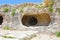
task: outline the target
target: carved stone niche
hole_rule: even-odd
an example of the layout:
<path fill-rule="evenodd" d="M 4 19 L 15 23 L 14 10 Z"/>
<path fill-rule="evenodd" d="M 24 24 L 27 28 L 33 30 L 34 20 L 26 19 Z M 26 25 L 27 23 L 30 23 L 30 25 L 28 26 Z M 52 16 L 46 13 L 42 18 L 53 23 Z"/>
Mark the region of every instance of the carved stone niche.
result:
<path fill-rule="evenodd" d="M 35 13 L 37 14 L 30 13 L 32 14 L 28 13 L 25 13 L 22 18 L 21 21 L 24 26 L 48 26 L 49 25 L 51 21 L 50 16 L 48 13 Z"/>

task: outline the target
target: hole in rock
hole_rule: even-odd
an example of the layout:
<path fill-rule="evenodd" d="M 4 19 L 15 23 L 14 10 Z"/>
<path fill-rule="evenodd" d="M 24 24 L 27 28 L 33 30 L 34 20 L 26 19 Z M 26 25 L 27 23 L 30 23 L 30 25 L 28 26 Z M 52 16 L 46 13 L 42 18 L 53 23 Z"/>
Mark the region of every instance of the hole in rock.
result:
<path fill-rule="evenodd" d="M 3 17 L 1 15 L 0 17 L 0 25 L 1 25 L 3 21 Z"/>

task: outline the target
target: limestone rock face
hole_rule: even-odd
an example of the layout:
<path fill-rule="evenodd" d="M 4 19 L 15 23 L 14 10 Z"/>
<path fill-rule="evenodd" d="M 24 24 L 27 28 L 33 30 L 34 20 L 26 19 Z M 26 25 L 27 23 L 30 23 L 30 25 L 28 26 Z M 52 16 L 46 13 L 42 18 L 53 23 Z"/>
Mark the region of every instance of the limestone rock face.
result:
<path fill-rule="evenodd" d="M 43 4 L 26 3 L 26 4 L 24 3 L 24 4 L 19 4 L 19 5 L 2 5 L 0 6 L 0 14 L 3 17 L 3 20 L 2 20 L 3 21 L 2 24 L 0 25 L 2 29 L 3 28 L 3 29 L 13 29 L 16 30 L 17 29 L 17 30 L 23 30 L 24 29 L 24 30 L 39 30 L 39 31 L 42 31 L 42 30 L 45 31 L 48 30 L 49 32 L 53 30 L 50 30 L 48 28 L 51 28 L 55 30 L 55 27 L 59 26 L 57 25 L 57 22 L 55 20 L 57 19 L 55 17 L 56 17 L 56 14 L 54 10 L 56 10 L 54 9 L 54 5 L 50 7 L 50 5 L 48 1 L 48 6 L 47 7 L 44 7 L 44 5 L 43 4 L 45 4 L 44 2 Z M 29 26 L 27 27 L 27 26 Z M 56 29 L 58 29 L 56 28 Z M 54 19 L 54 20 L 53 19 Z M 1 21 L 1 20 L 0 20 Z M 54 21 L 54 22 L 53 22 Z M 55 25 L 56 25 L 56 26 Z"/>
<path fill-rule="evenodd" d="M 40 4 L 31 3 L 27 3 L 14 5 L 0 5 L 0 36 L 2 36 L 7 37 L 5 36 L 3 36 L 7 34 L 7 36 L 9 35 L 13 35 L 20 39 L 21 37 L 22 39 L 20 40 L 31 40 L 32 37 L 32 40 L 41 40 L 39 39 L 43 40 L 47 40 L 48 37 L 48 40 L 60 40 L 60 38 L 56 38 L 59 37 L 60 37 L 60 0 L 45 0 L 44 3 Z M 56 33 L 56 37 L 55 35 Z M 14 40 L 16 40 L 15 38 Z M 4 30 L 1 30 L 2 29 Z M 18 30 L 20 31 L 17 31 Z M 25 35 L 27 36 L 24 36 Z"/>

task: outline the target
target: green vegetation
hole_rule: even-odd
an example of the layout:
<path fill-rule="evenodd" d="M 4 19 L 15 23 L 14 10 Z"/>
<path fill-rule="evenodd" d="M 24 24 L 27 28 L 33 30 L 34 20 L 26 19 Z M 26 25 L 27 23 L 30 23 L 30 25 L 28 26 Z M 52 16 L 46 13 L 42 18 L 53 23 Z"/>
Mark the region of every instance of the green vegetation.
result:
<path fill-rule="evenodd" d="M 14 38 L 16 37 L 8 36 L 2 36 L 5 38 Z"/>
<path fill-rule="evenodd" d="M 6 30 L 10 30 L 12 29 L 8 26 L 6 26 L 2 29 Z"/>
<path fill-rule="evenodd" d="M 23 9 L 20 9 L 20 13 L 23 13 Z"/>
<path fill-rule="evenodd" d="M 59 37 L 60 37 L 60 32 L 56 32 L 56 36 Z"/>
<path fill-rule="evenodd" d="M 15 14 L 16 9 L 12 9 L 12 11 L 11 15 L 14 16 Z"/>
<path fill-rule="evenodd" d="M 51 0 L 50 5 L 48 6 L 53 6 L 54 4 L 54 0 Z"/>
<path fill-rule="evenodd" d="M 57 11 L 60 12 L 60 8 L 56 8 Z"/>
<path fill-rule="evenodd" d="M 45 5 L 43 6 L 48 7 L 53 7 L 54 3 L 54 0 L 46 0 L 45 3 Z"/>
<path fill-rule="evenodd" d="M 43 8 L 42 4 L 37 4 L 35 7 L 39 9 Z"/>
<path fill-rule="evenodd" d="M 4 12 L 8 12 L 9 9 L 8 8 L 4 8 L 3 12 L 4 10 Z"/>
<path fill-rule="evenodd" d="M 27 3 L 23 4 L 24 7 L 28 6 L 27 5 Z"/>
<path fill-rule="evenodd" d="M 48 10 L 51 12 L 53 12 L 53 8 L 51 7 L 50 6 Z"/>

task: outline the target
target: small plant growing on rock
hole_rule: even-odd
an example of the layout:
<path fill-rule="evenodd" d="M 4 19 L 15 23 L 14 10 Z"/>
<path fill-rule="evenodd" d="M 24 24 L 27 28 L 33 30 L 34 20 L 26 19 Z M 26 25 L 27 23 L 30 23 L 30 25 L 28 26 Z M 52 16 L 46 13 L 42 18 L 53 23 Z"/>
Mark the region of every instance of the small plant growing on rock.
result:
<path fill-rule="evenodd" d="M 43 8 L 42 4 L 38 4 L 40 5 L 35 5 L 35 7 L 39 9 Z"/>
<path fill-rule="evenodd" d="M 57 11 L 60 12 L 60 8 L 56 8 Z"/>
<path fill-rule="evenodd" d="M 52 13 L 53 12 L 53 8 L 51 7 L 50 6 L 48 10 Z"/>
<path fill-rule="evenodd" d="M 56 32 L 56 36 L 59 37 L 60 37 L 60 32 Z"/>
<path fill-rule="evenodd" d="M 15 14 L 16 9 L 13 9 L 11 15 L 14 16 Z"/>
<path fill-rule="evenodd" d="M 9 9 L 8 8 L 4 8 L 4 10 L 3 10 L 5 13 L 8 12 Z"/>
<path fill-rule="evenodd" d="M 8 26 L 6 26 L 2 29 L 6 30 L 10 30 L 12 29 Z"/>
<path fill-rule="evenodd" d="M 16 37 L 10 36 L 3 35 L 5 36 L 2 37 L 7 38 L 14 38 Z"/>
<path fill-rule="evenodd" d="M 23 9 L 20 9 L 20 13 L 23 13 Z"/>

